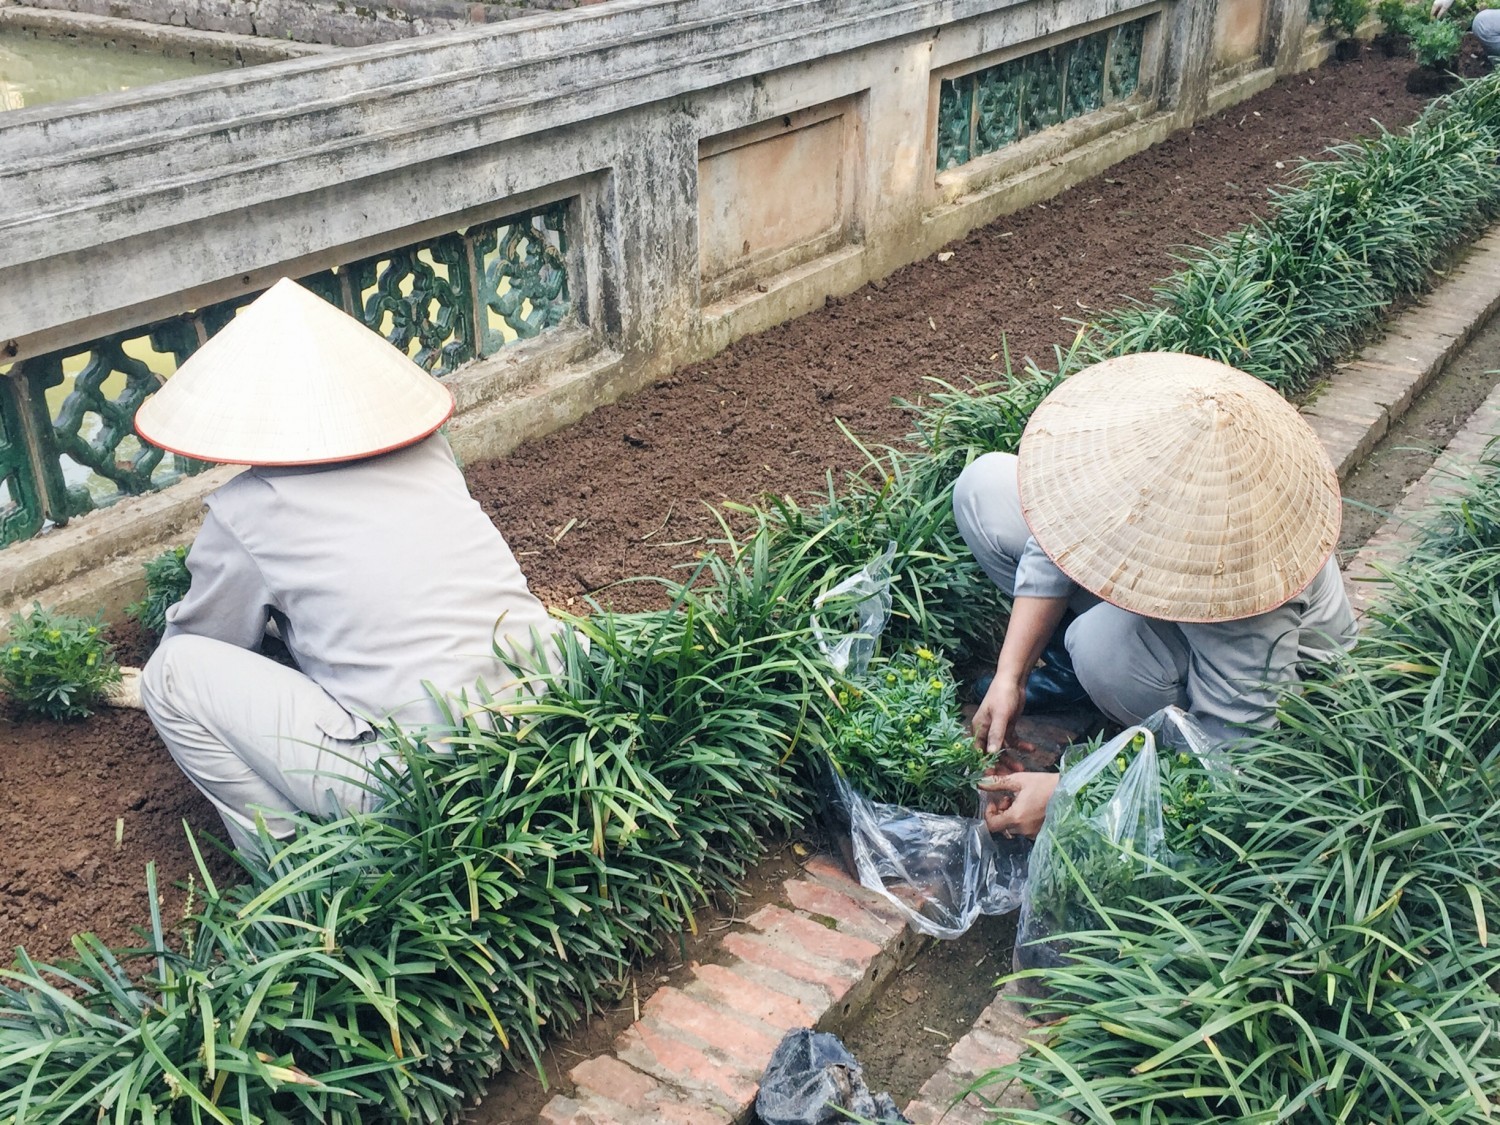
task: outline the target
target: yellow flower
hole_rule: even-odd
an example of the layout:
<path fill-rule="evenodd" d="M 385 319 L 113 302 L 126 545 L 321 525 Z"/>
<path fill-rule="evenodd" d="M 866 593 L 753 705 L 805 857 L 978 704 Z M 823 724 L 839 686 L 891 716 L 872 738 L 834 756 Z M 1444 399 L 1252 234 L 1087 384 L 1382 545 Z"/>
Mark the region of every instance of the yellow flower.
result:
<path fill-rule="evenodd" d="M 925 662 L 929 662 L 935 659 L 933 652 L 924 647 L 920 647 L 916 650 L 916 654 L 921 661 Z"/>

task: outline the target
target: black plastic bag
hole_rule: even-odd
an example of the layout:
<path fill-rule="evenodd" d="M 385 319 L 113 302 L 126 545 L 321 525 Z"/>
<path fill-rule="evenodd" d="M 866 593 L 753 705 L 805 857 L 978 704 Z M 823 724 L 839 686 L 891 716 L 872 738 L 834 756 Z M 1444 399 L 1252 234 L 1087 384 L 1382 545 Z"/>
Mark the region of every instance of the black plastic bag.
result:
<path fill-rule="evenodd" d="M 761 1125 L 819 1125 L 848 1121 L 850 1113 L 880 1125 L 911 1124 L 887 1094 L 872 1095 L 864 1081 L 861 1068 L 837 1036 L 808 1029 L 789 1030 L 776 1049 L 763 1076 L 754 1107 Z"/>

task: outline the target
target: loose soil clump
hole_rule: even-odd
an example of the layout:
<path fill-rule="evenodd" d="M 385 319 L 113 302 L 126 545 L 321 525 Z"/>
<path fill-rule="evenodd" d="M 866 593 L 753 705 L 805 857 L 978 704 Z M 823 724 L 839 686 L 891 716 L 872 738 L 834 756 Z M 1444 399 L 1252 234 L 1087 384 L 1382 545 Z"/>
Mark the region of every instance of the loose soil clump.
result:
<path fill-rule="evenodd" d="M 1368 52 L 1360 60 L 1293 77 L 1056 198 L 979 230 L 951 245 L 952 257 L 921 261 L 789 324 L 752 338 L 504 459 L 468 467 L 470 487 L 510 540 L 539 595 L 557 607 L 583 612 L 588 594 L 623 609 L 661 604 L 650 584 L 611 585 L 636 574 L 667 574 L 703 548 L 718 530 L 708 506 L 770 492 L 803 495 L 861 462 L 837 424 L 874 443 L 899 441 L 910 423 L 890 399 L 923 395 L 928 375 L 952 381 L 1002 376 L 1005 354 L 1045 358 L 1096 310 L 1149 294 L 1150 284 L 1172 272 L 1177 249 L 1223 233 L 1265 210 L 1267 189 L 1290 178 L 1299 159 L 1371 129 L 1371 118 L 1395 129 L 1412 121 L 1424 103 L 1403 90 L 1405 63 Z M 130 945 L 147 917 L 143 872 L 155 860 L 169 918 L 181 914 L 193 866 L 182 823 L 203 837 L 220 830 L 213 810 L 178 772 L 143 715 L 107 713 L 81 724 L 35 723 L 0 715 L 0 779 L 7 795 L 0 834 L 9 861 L 0 880 L 0 947 L 23 945 L 39 960 L 66 958 L 74 932 L 90 929 L 115 946 Z M 214 858 L 217 874 L 232 876 L 232 866 Z M 129 640 L 137 659 L 146 649 L 139 637 Z"/>

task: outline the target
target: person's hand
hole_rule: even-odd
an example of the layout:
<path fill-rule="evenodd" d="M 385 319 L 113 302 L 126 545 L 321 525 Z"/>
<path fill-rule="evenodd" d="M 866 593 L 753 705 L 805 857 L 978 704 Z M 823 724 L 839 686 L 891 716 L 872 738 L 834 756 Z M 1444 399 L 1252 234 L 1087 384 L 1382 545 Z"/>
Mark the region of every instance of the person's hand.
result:
<path fill-rule="evenodd" d="M 99 701 L 106 706 L 118 708 L 143 710 L 140 687 L 141 669 L 121 666 L 121 678 L 118 682 L 105 686 Z"/>
<path fill-rule="evenodd" d="M 1034 838 L 1042 826 L 1049 802 L 1059 780 L 1059 774 L 1042 772 L 1017 771 L 986 776 L 977 783 L 980 791 L 988 796 L 983 813 L 986 826 L 992 833 L 999 833 L 1008 838 L 1018 835 Z"/>
<path fill-rule="evenodd" d="M 986 693 L 973 719 L 973 730 L 977 747 L 992 756 L 999 756 L 1004 748 L 1013 739 L 1013 727 L 1024 706 L 1024 687 L 997 675 Z"/>
<path fill-rule="evenodd" d="M 1434 0 L 1431 9 L 1430 18 L 1437 19 L 1445 15 L 1452 8 L 1453 0 Z"/>

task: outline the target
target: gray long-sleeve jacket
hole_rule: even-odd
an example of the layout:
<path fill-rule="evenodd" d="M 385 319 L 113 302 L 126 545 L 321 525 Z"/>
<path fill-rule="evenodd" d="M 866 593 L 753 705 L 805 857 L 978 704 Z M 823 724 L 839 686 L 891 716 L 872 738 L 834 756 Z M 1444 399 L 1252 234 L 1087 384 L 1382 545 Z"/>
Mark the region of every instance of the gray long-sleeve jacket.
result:
<path fill-rule="evenodd" d="M 1184 639 L 1189 652 L 1185 687 L 1192 712 L 1200 719 L 1227 726 L 1231 724 L 1265 725 L 1273 719 L 1278 689 L 1297 680 L 1299 667 L 1326 660 L 1354 645 L 1358 624 L 1348 601 L 1336 559 L 1329 559 L 1304 590 L 1281 606 L 1246 619 L 1210 623 L 1161 623 L 1161 628 L 1176 629 Z M 1078 588 L 1032 539 L 1028 539 L 1016 571 L 1016 596 L 1068 597 Z"/>
<path fill-rule="evenodd" d="M 285 644 L 303 671 L 350 713 L 375 720 L 391 717 L 408 724 L 436 721 L 441 717 L 423 682 L 450 696 L 473 689 L 477 680 L 498 692 L 515 679 L 492 649 L 496 639 L 525 659 L 531 659 L 533 632 L 549 651 L 551 639 L 564 628 L 529 591 L 525 577 L 501 534 L 471 496 L 445 438 L 437 434 L 412 446 L 365 460 L 323 466 L 249 469 L 213 493 L 207 500 L 209 512 L 188 556 L 191 590 L 169 613 L 166 634 L 206 635 L 247 649 L 259 646 L 269 619 L 275 618 Z"/>

